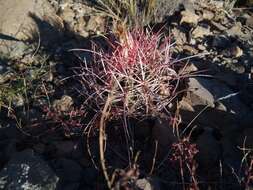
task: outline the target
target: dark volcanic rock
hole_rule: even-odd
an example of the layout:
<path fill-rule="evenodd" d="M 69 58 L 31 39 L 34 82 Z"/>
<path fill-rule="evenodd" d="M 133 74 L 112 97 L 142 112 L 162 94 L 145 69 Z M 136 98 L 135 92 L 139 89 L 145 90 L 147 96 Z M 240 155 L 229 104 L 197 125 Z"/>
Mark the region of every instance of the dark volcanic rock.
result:
<path fill-rule="evenodd" d="M 26 190 L 30 189 L 35 190 L 55 190 L 58 182 L 58 178 L 52 170 L 47 164 L 46 162 L 39 157 L 35 155 L 33 151 L 29 149 L 25 150 L 25 151 L 17 153 L 13 157 L 3 169 L 0 173 L 0 189 L 19 190 Z"/>

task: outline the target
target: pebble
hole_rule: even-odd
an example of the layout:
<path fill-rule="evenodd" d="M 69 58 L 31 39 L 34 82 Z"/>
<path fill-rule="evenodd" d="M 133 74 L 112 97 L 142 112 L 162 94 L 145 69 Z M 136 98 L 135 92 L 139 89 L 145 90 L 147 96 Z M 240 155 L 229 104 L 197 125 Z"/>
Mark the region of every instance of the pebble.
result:
<path fill-rule="evenodd" d="M 202 38 L 209 35 L 212 35 L 212 31 L 211 33 L 210 28 L 206 28 L 201 26 L 197 26 L 192 32 L 193 39 L 194 38 Z"/>
<path fill-rule="evenodd" d="M 184 23 L 197 25 L 198 21 L 199 21 L 200 17 L 194 13 L 194 12 L 187 9 L 187 10 L 181 12 L 182 17 L 180 23 L 180 24 Z"/>
<path fill-rule="evenodd" d="M 72 97 L 68 96 L 69 95 L 65 95 L 60 98 L 62 99 L 55 100 L 53 103 L 53 107 L 57 110 L 64 112 L 69 111 L 73 104 L 74 103 Z"/>
<path fill-rule="evenodd" d="M 203 15 L 203 19 L 212 20 L 214 17 L 215 16 L 213 12 L 206 10 L 204 10 Z"/>

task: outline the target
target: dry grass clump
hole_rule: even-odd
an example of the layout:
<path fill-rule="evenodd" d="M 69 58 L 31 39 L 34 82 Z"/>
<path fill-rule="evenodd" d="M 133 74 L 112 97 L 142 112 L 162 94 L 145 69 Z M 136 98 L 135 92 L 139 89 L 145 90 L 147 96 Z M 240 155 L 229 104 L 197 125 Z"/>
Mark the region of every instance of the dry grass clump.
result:
<path fill-rule="evenodd" d="M 118 22 L 126 24 L 124 25 L 130 28 L 138 26 L 138 27 L 142 27 L 150 23 L 150 22 L 154 17 L 156 9 L 156 0 L 98 0 L 99 5 L 98 9 L 102 10 L 103 13 L 105 13 L 115 21 Z"/>

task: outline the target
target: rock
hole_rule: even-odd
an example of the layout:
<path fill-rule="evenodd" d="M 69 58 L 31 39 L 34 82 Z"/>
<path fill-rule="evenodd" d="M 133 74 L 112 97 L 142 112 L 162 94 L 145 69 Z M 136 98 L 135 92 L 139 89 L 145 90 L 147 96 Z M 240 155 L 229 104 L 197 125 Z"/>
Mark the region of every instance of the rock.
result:
<path fill-rule="evenodd" d="M 212 79 L 198 78 L 190 78 L 189 81 L 188 85 L 189 87 L 189 91 L 187 96 L 190 101 L 191 99 L 191 104 L 193 107 L 197 105 L 208 105 L 211 107 L 215 107 L 215 102 L 218 101 L 222 103 L 227 108 L 228 112 L 242 116 L 248 112 L 248 107 L 242 103 L 239 97 L 238 93 L 234 92 L 230 88 L 216 80 Z"/>
<path fill-rule="evenodd" d="M 231 46 L 232 44 L 231 39 L 228 37 L 224 35 L 217 35 L 213 37 L 212 38 L 211 43 L 210 45 L 215 48 L 219 50 L 222 50 L 227 48 Z"/>
<path fill-rule="evenodd" d="M 8 123 L 2 123 L 1 118 L 0 121 L 2 125 L 2 127 L 0 129 L 0 140 L 13 139 L 18 139 L 18 137 L 22 136 L 20 135 L 20 131 L 17 128 L 15 124 L 14 122 L 14 124 L 10 122 L 7 120 Z"/>
<path fill-rule="evenodd" d="M 13 59 L 13 60 L 17 59 L 21 59 L 24 55 L 30 52 L 31 52 L 31 48 L 28 45 L 21 41 L 13 41 L 1 40 L 1 37 L 0 40 L 0 53 L 5 54 L 3 55 L 8 56 L 9 59 Z M 5 46 L 1 45 L 1 42 L 6 44 Z"/>
<path fill-rule="evenodd" d="M 240 147 L 242 147 L 242 144 L 236 144 L 239 142 L 235 142 L 238 140 L 238 136 L 240 136 L 240 132 L 238 131 L 242 131 L 236 126 L 232 126 L 232 124 L 228 130 L 222 133 L 223 137 L 222 140 L 221 138 L 222 151 L 224 163 L 228 165 L 236 171 L 234 172 L 239 172 L 241 167 L 242 154 L 241 150 L 238 149 L 238 145 Z"/>
<path fill-rule="evenodd" d="M 72 152 L 78 147 L 75 146 L 77 146 L 75 142 L 71 141 L 56 141 L 58 142 L 54 142 L 55 147 L 56 149 L 56 153 L 55 151 L 56 156 L 61 157 L 71 156 Z"/>
<path fill-rule="evenodd" d="M 218 110 L 223 112 L 227 112 L 228 111 L 225 105 L 220 102 L 217 102 L 216 105 L 215 109 L 216 108 Z"/>
<path fill-rule="evenodd" d="M 211 21 L 211 23 L 215 28 L 216 29 L 220 30 L 218 31 L 223 31 L 227 30 L 227 27 L 226 27 L 221 24 L 217 22 Z"/>
<path fill-rule="evenodd" d="M 194 13 L 196 12 L 191 11 L 187 9 L 188 10 L 182 11 L 181 10 L 181 15 L 182 17 L 180 23 L 180 24 L 184 23 L 197 25 L 197 24 L 200 19 L 200 17 L 196 14 Z"/>
<path fill-rule="evenodd" d="M 238 134 L 237 145 L 242 148 L 251 149 L 252 151 L 253 147 L 253 128 L 252 126 L 249 128 L 244 129 L 244 131 L 240 134 Z M 246 147 L 243 147 L 244 146 Z"/>
<path fill-rule="evenodd" d="M 251 111 L 247 113 L 240 121 L 240 127 L 243 129 L 249 128 L 249 130 L 252 126 L 253 120 L 253 111 Z"/>
<path fill-rule="evenodd" d="M 188 86 L 189 91 L 188 96 L 191 101 L 191 105 L 193 106 L 200 105 L 208 105 L 212 107 L 214 107 L 214 100 L 215 102 L 214 96 L 203 86 L 203 83 L 199 82 L 199 80 L 195 78 L 190 78 L 189 81 Z"/>
<path fill-rule="evenodd" d="M 198 49 L 202 51 L 206 50 L 206 47 L 204 45 L 200 44 L 196 47 L 198 47 Z"/>
<path fill-rule="evenodd" d="M 70 110 L 73 104 L 73 99 L 69 96 L 65 95 L 60 98 L 62 99 L 57 100 L 56 99 L 53 103 L 54 110 L 55 109 L 59 111 L 65 112 Z"/>
<path fill-rule="evenodd" d="M 59 181 L 60 185 L 56 187 L 58 188 L 56 189 L 67 190 L 79 190 L 80 188 L 80 183 L 77 182 L 73 183 L 69 183 L 71 182 L 63 183 L 65 182 L 61 183 Z M 84 189 L 86 189 L 85 187 Z"/>
<path fill-rule="evenodd" d="M 63 19 L 67 30 L 71 31 L 75 31 L 73 29 L 75 25 L 75 14 L 73 10 L 72 11 L 71 7 L 67 6 L 66 8 L 62 9 L 60 9 L 59 14 L 59 16 Z"/>
<path fill-rule="evenodd" d="M 189 45 L 184 45 L 183 48 L 184 50 L 194 55 L 198 54 L 199 53 L 198 50 L 193 47 Z"/>
<path fill-rule="evenodd" d="M 23 39 L 25 33 L 24 33 L 27 26 L 29 26 L 33 24 L 33 20 L 28 16 L 29 12 L 34 13 L 41 18 L 46 15 L 54 15 L 54 11 L 50 4 L 45 0 L 38 1 L 36 0 L 27 1 L 25 0 L 11 0 L 7 1 L 1 0 L 0 23 L 0 30 L 2 34 L 8 35 L 14 37 L 18 39 Z"/>
<path fill-rule="evenodd" d="M 204 10 L 203 11 L 203 19 L 210 20 L 212 20 L 214 17 L 215 16 L 213 12 L 212 11 Z"/>
<path fill-rule="evenodd" d="M 68 34 L 73 35 L 73 32 L 79 36 L 84 37 L 84 38 L 88 37 L 90 33 L 95 34 L 99 33 L 104 32 L 105 28 L 104 24 L 105 22 L 104 18 L 100 15 L 96 15 L 94 11 L 91 7 L 89 7 L 83 3 L 70 1 L 71 2 L 64 3 L 64 5 L 61 1 L 59 7 L 59 15 L 63 20 L 65 24 Z"/>
<path fill-rule="evenodd" d="M 198 137 L 195 143 L 197 144 L 197 147 L 199 151 L 197 155 L 197 162 L 200 166 L 199 167 L 203 169 L 211 169 L 216 166 L 217 166 L 218 162 L 221 158 L 221 146 L 218 140 L 216 139 L 215 138 L 213 134 L 213 129 L 209 128 L 205 128 L 203 133 Z"/>
<path fill-rule="evenodd" d="M 253 108 L 253 86 L 251 81 L 252 80 L 248 81 L 244 79 L 244 81 L 242 78 L 241 83 L 242 84 L 244 84 L 242 88 L 242 92 L 241 92 L 240 96 L 243 102 L 244 102 L 248 105 L 252 107 L 250 108 Z M 247 75 L 246 74 L 245 79 L 247 76 L 247 80 L 249 76 Z"/>
<path fill-rule="evenodd" d="M 155 180 L 151 178 L 144 178 L 142 179 L 138 179 L 135 183 L 136 187 L 140 190 L 158 190 L 162 189 L 160 187 L 160 185 L 157 180 Z"/>
<path fill-rule="evenodd" d="M 253 28 L 253 15 L 252 15 L 248 17 L 247 17 L 246 21 L 246 25 Z"/>
<path fill-rule="evenodd" d="M 245 68 L 246 67 L 241 64 L 237 63 L 238 64 L 232 64 L 234 63 L 226 62 L 229 64 L 227 65 L 231 71 L 233 71 L 238 74 L 244 74 L 246 70 Z M 229 57 L 228 59 L 230 59 Z"/>
<path fill-rule="evenodd" d="M 43 161 L 40 157 L 36 156 L 32 150 L 27 149 L 14 155 L 12 159 L 8 163 L 0 172 L 0 189 L 19 190 L 31 190 L 29 189 L 38 190 L 55 190 L 58 182 L 58 178 L 52 170 L 45 161 Z"/>
<path fill-rule="evenodd" d="M 152 130 L 152 136 L 154 140 L 158 142 L 158 146 L 161 152 L 166 152 L 171 145 L 175 142 L 177 142 L 177 138 L 175 134 L 175 132 L 173 128 L 170 124 L 170 121 L 166 119 L 162 118 L 161 119 L 157 119 L 154 126 Z"/>
<path fill-rule="evenodd" d="M 187 74 L 192 73 L 198 71 L 198 67 L 194 64 L 192 63 L 188 63 L 187 66 L 180 70 L 179 73 L 184 73 L 186 74 L 189 73 Z"/>
<path fill-rule="evenodd" d="M 233 56 L 237 58 L 242 56 L 243 54 L 243 50 L 238 46 L 236 46 L 234 47 L 232 53 L 233 51 Z"/>
<path fill-rule="evenodd" d="M 85 155 L 87 153 L 86 146 L 86 139 L 80 138 L 78 142 L 74 142 L 74 147 L 72 148 L 74 148 L 72 152 L 71 157 L 73 159 L 77 160 L 81 161 L 80 160 L 84 161 Z"/>
<path fill-rule="evenodd" d="M 242 24 L 240 22 L 236 22 L 236 24 L 232 27 L 230 29 L 226 30 L 226 33 L 230 36 L 240 37 L 244 35 L 242 32 Z"/>
<path fill-rule="evenodd" d="M 6 37 L 0 39 L 0 52 L 6 54 L 11 54 L 11 57 L 18 57 L 18 58 L 24 54 L 24 52 L 29 46 L 19 40 L 26 40 L 31 37 L 32 33 L 37 30 L 36 26 L 40 20 L 41 25 L 45 17 L 49 15 L 53 18 L 56 16 L 53 9 L 47 0 L 39 0 L 41 1 L 33 0 L 29 1 L 25 0 L 11 0 L 7 1 L 1 0 L 0 3 L 1 4 L 0 9 L 0 33 Z M 41 39 L 44 33 L 44 32 L 40 31 Z M 46 38 L 52 37 L 52 35 L 47 35 Z M 36 15 L 35 17 L 31 16 L 34 12 Z M 47 24 L 46 31 L 49 27 Z"/>
<path fill-rule="evenodd" d="M 17 150 L 16 149 L 16 140 L 8 140 L 10 139 L 6 140 L 0 141 L 0 147 L 1 151 L 0 152 L 1 152 L 0 157 L 0 167 L 6 162 L 15 154 Z"/>
<path fill-rule="evenodd" d="M 104 31 L 104 18 L 103 18 L 100 16 L 91 16 L 88 23 L 87 22 L 86 30 L 97 34 L 100 34 L 101 31 Z"/>
<path fill-rule="evenodd" d="M 194 112 L 194 108 L 192 106 L 190 102 L 188 102 L 186 98 L 183 98 L 179 103 L 179 109 L 184 110 L 186 110 L 190 112 Z"/>
<path fill-rule="evenodd" d="M 166 18 L 167 16 L 171 16 L 172 15 L 178 10 L 179 10 L 181 4 L 182 4 L 186 1 L 182 0 L 169 0 L 171 1 L 163 0 L 158 0 L 160 1 L 155 1 L 155 5 L 156 9 L 154 13 L 155 17 L 154 19 L 154 23 L 159 23 L 163 22 Z"/>
<path fill-rule="evenodd" d="M 87 167 L 89 168 L 85 168 L 82 175 L 83 177 L 83 182 L 87 185 L 95 185 L 96 183 L 96 179 L 98 178 L 99 174 L 98 170 L 97 170 L 93 167 Z"/>
<path fill-rule="evenodd" d="M 143 119 L 142 121 L 138 121 L 134 120 L 132 121 L 133 123 L 133 127 L 132 132 L 133 130 L 134 138 L 135 138 L 142 141 L 145 139 L 150 137 L 152 132 L 152 128 L 154 124 L 154 122 L 151 118 L 150 120 L 148 119 Z"/>
<path fill-rule="evenodd" d="M 36 153 L 41 154 L 45 153 L 46 146 L 44 144 L 40 143 L 36 144 L 33 146 L 33 149 Z"/>
<path fill-rule="evenodd" d="M 81 180 L 82 176 L 83 169 L 81 167 L 78 163 L 73 160 L 62 158 L 61 159 L 54 161 L 54 167 L 57 172 L 58 175 L 61 179 L 63 183 L 70 182 L 78 182 Z"/>
<path fill-rule="evenodd" d="M 232 58 L 237 58 L 242 56 L 243 55 L 243 51 L 240 47 L 235 44 L 232 44 L 225 49 L 221 51 L 221 54 L 226 57 L 229 58 L 234 57 Z"/>
<path fill-rule="evenodd" d="M 193 39 L 194 38 L 202 38 L 206 36 L 212 35 L 212 31 L 211 33 L 209 28 L 206 28 L 201 26 L 197 26 L 192 32 Z"/>
<path fill-rule="evenodd" d="M 186 35 L 185 33 L 176 28 L 173 28 L 171 32 L 172 32 L 172 33 L 175 38 L 177 46 L 178 45 L 182 45 L 186 43 L 187 42 Z"/>

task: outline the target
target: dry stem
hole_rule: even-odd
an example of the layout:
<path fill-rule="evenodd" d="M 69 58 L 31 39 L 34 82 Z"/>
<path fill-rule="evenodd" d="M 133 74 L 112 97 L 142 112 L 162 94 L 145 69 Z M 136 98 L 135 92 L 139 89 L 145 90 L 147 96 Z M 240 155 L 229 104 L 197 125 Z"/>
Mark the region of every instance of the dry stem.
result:
<path fill-rule="evenodd" d="M 111 189 L 112 187 L 112 183 L 109 177 L 109 175 L 106 168 L 104 152 L 104 140 L 106 139 L 105 134 L 105 123 L 107 119 L 108 115 L 111 105 L 112 99 L 113 101 L 113 97 L 110 93 L 107 98 L 106 102 L 102 111 L 101 120 L 100 118 L 99 133 L 99 144 L 100 160 L 103 173 L 107 183 L 108 188 Z"/>

